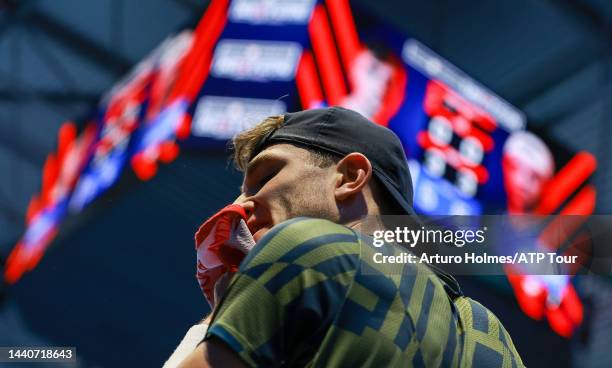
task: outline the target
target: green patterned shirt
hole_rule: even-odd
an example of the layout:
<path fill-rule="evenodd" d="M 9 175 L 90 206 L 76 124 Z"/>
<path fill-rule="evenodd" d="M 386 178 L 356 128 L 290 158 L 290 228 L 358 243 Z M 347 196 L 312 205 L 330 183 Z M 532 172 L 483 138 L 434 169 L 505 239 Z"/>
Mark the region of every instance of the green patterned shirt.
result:
<path fill-rule="evenodd" d="M 522 362 L 506 330 L 492 312 L 476 302 L 462 295 L 453 278 L 422 264 L 380 264 L 373 261 L 374 253 L 383 251 L 395 255 L 404 250 L 395 246 L 373 247 L 369 238 L 341 225 L 326 220 L 307 218 L 296 218 L 277 225 L 266 234 L 242 263 L 216 313 L 205 338 L 213 336 L 223 341 L 250 366 L 367 367 L 523 367 Z"/>

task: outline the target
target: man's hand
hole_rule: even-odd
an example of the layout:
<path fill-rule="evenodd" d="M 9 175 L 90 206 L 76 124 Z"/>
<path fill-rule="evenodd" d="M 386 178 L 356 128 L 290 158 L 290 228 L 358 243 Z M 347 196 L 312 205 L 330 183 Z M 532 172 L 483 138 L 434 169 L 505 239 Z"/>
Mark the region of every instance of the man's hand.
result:
<path fill-rule="evenodd" d="M 196 253 L 197 260 L 196 265 L 196 278 L 209 304 L 213 308 L 219 302 L 214 300 L 218 282 L 227 272 L 236 272 L 242 260 L 256 244 L 246 224 L 246 211 L 241 205 L 233 204 L 227 206 L 208 219 L 200 226 L 195 235 Z M 223 294 L 229 279 L 221 285 L 219 296 Z"/>

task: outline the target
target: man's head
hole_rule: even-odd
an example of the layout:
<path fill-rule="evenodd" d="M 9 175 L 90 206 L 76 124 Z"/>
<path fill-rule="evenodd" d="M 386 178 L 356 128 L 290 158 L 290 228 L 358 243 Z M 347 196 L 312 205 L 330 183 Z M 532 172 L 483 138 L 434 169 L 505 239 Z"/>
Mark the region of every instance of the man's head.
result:
<path fill-rule="evenodd" d="M 257 126 L 234 137 L 234 161 L 238 169 L 244 172 L 242 193 L 237 202 L 242 204 L 250 211 L 249 226 L 257 241 L 272 226 L 288 219 L 300 216 L 323 218 L 339 223 L 350 225 L 366 215 L 411 213 L 412 189 L 403 151 L 397 137 L 387 129 L 374 124 L 355 112 L 339 108 L 330 108 L 269 117 Z M 389 187 L 395 188 L 395 195 L 390 192 Z M 398 203 L 397 196 L 402 196 L 402 202 Z"/>

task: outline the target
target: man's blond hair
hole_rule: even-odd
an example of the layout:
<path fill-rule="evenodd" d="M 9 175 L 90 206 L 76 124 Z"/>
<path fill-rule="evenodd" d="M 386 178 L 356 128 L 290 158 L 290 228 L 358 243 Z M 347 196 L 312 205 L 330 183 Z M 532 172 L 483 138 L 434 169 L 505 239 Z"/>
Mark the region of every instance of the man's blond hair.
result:
<path fill-rule="evenodd" d="M 233 151 L 233 160 L 236 167 L 241 171 L 245 171 L 250 160 L 253 156 L 255 150 L 261 141 L 265 136 L 278 129 L 284 122 L 284 117 L 280 115 L 276 115 L 268 117 L 252 128 L 238 134 L 233 139 L 232 145 Z"/>

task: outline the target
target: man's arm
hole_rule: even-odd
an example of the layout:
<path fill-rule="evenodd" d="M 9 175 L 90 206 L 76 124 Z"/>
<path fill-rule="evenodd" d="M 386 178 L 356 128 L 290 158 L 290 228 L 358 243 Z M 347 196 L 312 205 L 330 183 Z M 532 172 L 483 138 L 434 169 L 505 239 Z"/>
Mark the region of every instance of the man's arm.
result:
<path fill-rule="evenodd" d="M 215 338 L 213 338 L 203 342 L 177 367 L 182 368 L 198 368 L 219 367 L 238 368 L 247 367 L 247 366 L 238 355 L 224 343 Z"/>
<path fill-rule="evenodd" d="M 174 351 L 162 367 L 165 368 L 173 368 L 178 367 L 180 363 L 184 361 L 196 348 L 200 342 L 204 339 L 207 330 L 210 324 L 212 317 L 212 313 L 211 313 L 196 325 L 192 326 L 188 331 Z M 230 281 L 234 273 L 229 272 L 219 278 L 214 287 L 214 300 L 218 301 L 222 298 L 226 291 Z"/>
<path fill-rule="evenodd" d="M 224 343 L 215 338 L 202 342 L 212 318 L 212 312 L 202 320 L 200 324 L 192 327 L 176 350 L 180 349 L 184 342 L 188 337 L 192 329 L 198 326 L 203 326 L 205 331 L 198 331 L 198 336 L 193 336 L 198 340 L 194 343 L 188 341 L 186 349 L 181 352 L 180 356 L 175 357 L 176 351 L 166 363 L 173 361 L 168 367 L 188 368 L 191 367 L 246 367 L 238 355 Z M 220 300 L 227 290 L 228 285 L 233 273 L 229 273 L 221 277 L 215 286 L 215 300 Z M 200 341 L 201 344 L 197 345 Z"/>
<path fill-rule="evenodd" d="M 166 361 L 163 366 L 163 368 L 176 368 L 179 364 L 185 360 L 187 356 L 195 350 L 199 343 L 203 340 L 210 323 L 211 315 L 209 315 L 200 322 L 189 329 L 179 344 L 175 349 L 171 355 Z"/>

